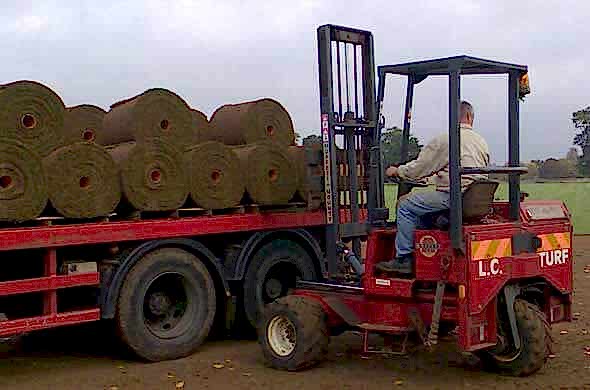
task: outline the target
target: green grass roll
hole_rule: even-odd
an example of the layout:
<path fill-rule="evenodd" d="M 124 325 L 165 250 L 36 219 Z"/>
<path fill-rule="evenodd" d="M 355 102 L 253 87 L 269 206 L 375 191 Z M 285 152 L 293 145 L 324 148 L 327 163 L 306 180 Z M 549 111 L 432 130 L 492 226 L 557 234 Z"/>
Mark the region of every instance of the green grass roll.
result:
<path fill-rule="evenodd" d="M 47 191 L 41 159 L 30 146 L 18 140 L 7 137 L 0 137 L 0 222 L 22 222 L 36 218 L 43 212 L 47 203 Z"/>
<path fill-rule="evenodd" d="M 110 154 L 119 165 L 120 171 L 123 199 L 131 208 L 141 211 L 172 211 L 182 207 L 188 198 L 188 183 L 183 155 L 179 149 L 172 144 L 160 138 L 151 138 L 149 142 L 141 143 L 130 142 L 106 147 Z"/>
<path fill-rule="evenodd" d="M 265 205 L 280 205 L 288 203 L 293 196 L 297 187 L 297 176 L 295 172 L 294 166 L 284 148 L 272 142 L 264 142 L 262 143 L 252 144 L 234 148 L 238 156 L 243 173 L 246 177 L 246 189 L 249 196 L 254 203 Z"/>
<path fill-rule="evenodd" d="M 238 205 L 244 194 L 246 183 L 245 177 L 236 153 L 229 147 L 220 143 L 211 141 L 199 144 L 191 148 L 185 153 L 186 165 L 188 169 L 190 196 L 194 203 L 200 207 L 207 209 L 223 209 Z"/>
<path fill-rule="evenodd" d="M 105 115 L 103 129 L 103 143 L 109 145 L 132 141 L 142 142 L 154 137 L 160 137 L 180 148 L 186 147 L 193 144 L 193 134 L 192 117 L 190 109 L 184 100 L 174 93 L 165 89 L 158 88 L 149 90 L 137 96 L 117 103 L 111 106 L 111 110 Z"/>
<path fill-rule="evenodd" d="M 225 105 L 215 111 L 210 121 L 214 135 L 213 139 L 218 140 L 228 145 L 242 145 L 262 141 L 272 141 L 284 146 L 292 145 L 295 139 L 292 119 L 284 107 L 275 100 L 267 98 L 245 103 Z"/>
<path fill-rule="evenodd" d="M 66 109 L 64 125 L 64 134 L 67 144 L 78 142 L 94 142 L 100 145 L 105 145 L 103 138 L 103 121 L 106 113 L 102 108 L 92 105 L 84 104 L 79 106 L 70 107 Z"/>
<path fill-rule="evenodd" d="M 0 86 L 0 137 L 8 137 L 19 138 L 42 158 L 65 144 L 63 131 L 65 108 L 64 104 L 60 97 L 49 88 L 39 83 L 31 81 L 19 81 Z"/>
<path fill-rule="evenodd" d="M 114 211 L 121 197 L 121 191 L 117 165 L 107 151 L 101 146 L 88 142 L 79 142 L 57 149 L 43 160 L 43 165 L 48 188 L 49 199 L 54 209 L 63 216 L 69 218 L 91 218 L 107 216 Z"/>

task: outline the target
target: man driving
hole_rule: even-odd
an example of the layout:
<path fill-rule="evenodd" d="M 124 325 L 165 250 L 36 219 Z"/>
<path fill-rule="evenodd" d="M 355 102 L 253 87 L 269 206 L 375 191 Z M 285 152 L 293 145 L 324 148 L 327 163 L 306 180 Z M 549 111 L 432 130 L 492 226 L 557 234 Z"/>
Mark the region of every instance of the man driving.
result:
<path fill-rule="evenodd" d="M 398 177 L 403 180 L 419 180 L 433 176 L 436 187 L 436 191 L 414 192 L 399 200 L 397 212 L 397 231 L 395 244 L 396 256 L 392 261 L 378 263 L 376 268 L 383 272 L 396 272 L 402 274 L 412 274 L 413 268 L 414 233 L 420 219 L 424 215 L 448 209 L 450 205 L 449 156 L 449 142 L 448 133 L 438 136 L 425 146 L 416 159 L 398 167 L 392 166 L 386 169 L 386 175 L 390 177 Z M 474 111 L 472 105 L 466 101 L 462 101 L 460 107 L 461 155 L 461 167 L 486 167 L 489 163 L 489 148 L 484 138 L 473 129 Z M 464 192 L 472 182 L 479 180 L 486 179 L 486 175 L 462 175 L 461 180 L 461 188 Z"/>

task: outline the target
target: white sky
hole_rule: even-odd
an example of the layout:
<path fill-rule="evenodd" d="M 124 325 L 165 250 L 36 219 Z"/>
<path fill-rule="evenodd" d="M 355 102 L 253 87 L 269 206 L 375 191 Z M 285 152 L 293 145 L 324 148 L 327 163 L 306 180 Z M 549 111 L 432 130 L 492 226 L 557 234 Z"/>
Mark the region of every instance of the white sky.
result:
<path fill-rule="evenodd" d="M 367 29 L 374 33 L 377 64 L 396 63 L 452 55 L 465 54 L 529 65 L 532 93 L 521 107 L 521 156 L 525 159 L 565 156 L 574 134 L 570 119 L 573 111 L 590 105 L 590 79 L 587 74 L 590 2 L 581 0 L 495 1 L 445 0 L 384 1 L 316 0 L 269 1 L 195 0 L 45 0 L 1 0 L 0 5 L 0 51 L 3 56 L 0 83 L 27 78 L 41 81 L 55 89 L 68 105 L 91 103 L 107 108 L 113 102 L 152 87 L 168 88 L 180 94 L 192 106 L 210 115 L 219 105 L 262 97 L 274 97 L 283 103 L 292 114 L 297 130 L 304 135 L 319 132 L 319 108 L 315 28 L 327 23 Z M 476 125 L 490 143 L 494 161 L 501 162 L 506 158 L 506 84 L 502 79 L 472 80 L 463 81 L 463 97 L 476 106 Z M 432 79 L 417 87 L 414 111 L 414 133 L 424 142 L 446 128 L 446 81 Z M 405 91 L 402 84 L 392 82 L 386 99 L 388 125 L 401 125 L 401 104 Z"/>

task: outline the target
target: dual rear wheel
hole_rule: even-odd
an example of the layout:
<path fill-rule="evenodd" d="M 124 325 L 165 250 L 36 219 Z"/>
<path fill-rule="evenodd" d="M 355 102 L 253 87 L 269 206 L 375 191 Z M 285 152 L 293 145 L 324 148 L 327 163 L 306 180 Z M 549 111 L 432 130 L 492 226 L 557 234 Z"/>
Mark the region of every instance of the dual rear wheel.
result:
<path fill-rule="evenodd" d="M 214 283 L 207 268 L 196 256 L 177 248 L 162 248 L 149 253 L 131 269 L 124 282 L 119 297 L 116 316 L 117 330 L 123 342 L 139 357 L 149 361 L 159 361 L 180 358 L 193 353 L 202 343 L 210 332 L 216 314 L 216 295 Z"/>

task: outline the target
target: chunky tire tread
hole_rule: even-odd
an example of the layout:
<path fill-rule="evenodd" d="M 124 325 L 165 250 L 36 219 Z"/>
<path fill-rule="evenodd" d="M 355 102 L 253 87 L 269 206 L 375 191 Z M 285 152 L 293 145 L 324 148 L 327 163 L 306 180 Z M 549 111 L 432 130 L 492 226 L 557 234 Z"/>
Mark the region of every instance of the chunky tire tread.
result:
<path fill-rule="evenodd" d="M 311 299 L 299 296 L 286 296 L 267 306 L 263 316 L 262 325 L 259 330 L 259 339 L 265 359 L 275 368 L 290 371 L 297 371 L 312 367 L 318 364 L 326 355 L 328 348 L 330 337 L 326 321 L 326 315 L 321 305 L 317 302 Z M 267 338 L 267 327 L 272 319 L 278 315 L 285 315 L 294 323 L 296 330 L 296 344 L 294 352 L 290 355 L 285 357 L 278 356 L 272 351 Z"/>
<path fill-rule="evenodd" d="M 216 296 L 214 282 L 206 266 L 195 256 L 183 250 L 176 248 L 162 248 L 149 253 L 142 258 L 131 270 L 125 278 L 117 303 L 116 320 L 117 332 L 122 341 L 139 357 L 145 360 L 153 362 L 180 358 L 192 354 L 203 342 L 209 333 L 214 321 L 216 309 Z M 160 338 L 153 334 L 145 325 L 143 315 L 143 300 L 148 288 L 147 284 L 156 276 L 165 272 L 172 272 L 181 273 L 186 280 L 201 291 L 199 306 L 194 314 L 193 326 L 178 337 L 167 339 Z"/>
<path fill-rule="evenodd" d="M 550 326 L 544 315 L 537 306 L 521 299 L 516 299 L 514 306 L 519 333 L 521 338 L 522 350 L 519 356 L 511 361 L 505 361 L 499 360 L 489 351 L 480 351 L 479 355 L 485 368 L 491 369 L 506 375 L 517 376 L 528 376 L 536 372 L 543 367 L 551 350 L 552 339 L 551 338 Z"/>

